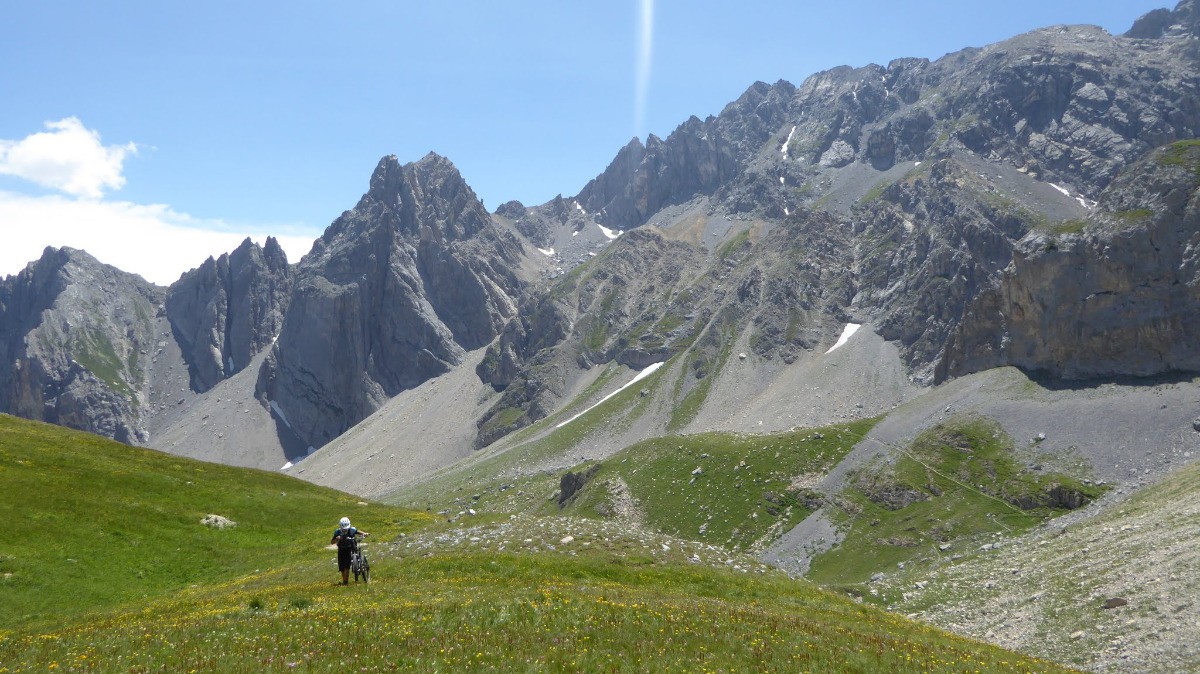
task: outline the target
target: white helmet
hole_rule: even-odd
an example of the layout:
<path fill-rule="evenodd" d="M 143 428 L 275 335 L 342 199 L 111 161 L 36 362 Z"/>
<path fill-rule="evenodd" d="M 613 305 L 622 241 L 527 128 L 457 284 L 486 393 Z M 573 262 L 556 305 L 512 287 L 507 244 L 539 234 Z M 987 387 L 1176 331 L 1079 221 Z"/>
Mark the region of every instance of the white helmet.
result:
<path fill-rule="evenodd" d="M 348 517 L 341 517 L 339 524 L 341 529 L 345 530 L 350 528 L 351 523 Z"/>

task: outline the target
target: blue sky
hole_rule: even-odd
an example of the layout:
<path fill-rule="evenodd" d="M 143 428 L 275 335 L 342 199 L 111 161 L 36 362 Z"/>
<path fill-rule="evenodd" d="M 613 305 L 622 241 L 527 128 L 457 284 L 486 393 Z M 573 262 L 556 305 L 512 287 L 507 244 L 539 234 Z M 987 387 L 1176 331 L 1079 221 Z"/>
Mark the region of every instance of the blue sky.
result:
<path fill-rule="evenodd" d="M 410 162 L 433 150 L 453 160 L 490 210 L 510 198 L 537 205 L 559 193 L 575 195 L 633 135 L 667 135 L 690 115 L 714 115 L 756 80 L 800 82 L 814 72 L 843 64 L 883 63 L 901 56 L 937 57 L 960 48 L 988 44 L 1042 25 L 1090 22 L 1121 33 L 1140 15 L 1172 0 L 874 2 L 620 0 L 603 2 L 224 2 L 4 2 L 0 32 L 0 93 L 0 221 L 0 275 L 15 273 L 47 244 L 84 247 L 104 260 L 163 284 L 250 235 L 280 234 L 293 261 L 335 217 L 358 201 L 379 158 L 390 153 Z"/>

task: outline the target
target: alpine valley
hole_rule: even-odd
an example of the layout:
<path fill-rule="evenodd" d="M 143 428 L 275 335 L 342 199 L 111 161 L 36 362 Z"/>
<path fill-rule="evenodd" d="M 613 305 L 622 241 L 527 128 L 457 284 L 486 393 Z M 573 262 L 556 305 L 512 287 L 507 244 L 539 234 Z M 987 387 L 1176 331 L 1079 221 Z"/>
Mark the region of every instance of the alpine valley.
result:
<path fill-rule="evenodd" d="M 625 536 L 651 566 L 668 549 L 679 564 L 751 570 L 760 563 L 953 632 L 1073 667 L 1114 671 L 1185 671 L 1200 668 L 1200 23 L 1196 0 L 1141 17 L 1123 36 L 1085 25 L 1053 26 L 947 56 L 827 70 L 800 82 L 755 83 L 716 116 L 688 119 L 666 138 L 633 139 L 577 194 L 530 206 L 512 200 L 489 213 L 449 159 L 433 153 L 412 162 L 383 156 L 358 203 L 337 217 L 302 259 L 290 262 L 274 238 L 207 259 L 165 289 L 101 263 L 82 250 L 50 248 L 18 274 L 0 280 L 0 411 L 192 459 L 277 472 L 419 513 L 437 523 L 393 542 L 396 556 L 472 551 L 494 556 L 529 548 L 561 556 L 580 541 Z"/>

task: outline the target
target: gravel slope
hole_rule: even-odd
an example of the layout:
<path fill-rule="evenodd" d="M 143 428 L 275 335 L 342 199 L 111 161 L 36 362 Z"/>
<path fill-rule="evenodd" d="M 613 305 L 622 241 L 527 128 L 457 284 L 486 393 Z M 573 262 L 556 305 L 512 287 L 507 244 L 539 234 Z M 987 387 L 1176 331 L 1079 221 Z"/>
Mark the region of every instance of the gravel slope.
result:
<path fill-rule="evenodd" d="M 827 342 L 788 365 L 778 360 L 765 361 L 755 356 L 748 346 L 749 331 L 745 331 L 728 363 L 715 383 L 703 408 L 685 432 L 700 432 L 714 430 L 754 433 L 771 433 L 799 427 L 813 427 L 884 414 L 921 393 L 922 389 L 909 381 L 895 346 L 875 334 L 867 324 L 863 326 L 843 345 L 828 353 L 842 331 L 843 325 L 829 325 Z M 737 358 L 740 353 L 748 354 L 745 359 Z"/>
<path fill-rule="evenodd" d="M 377 496 L 414 481 L 432 471 L 472 455 L 476 429 L 475 421 L 490 405 L 495 393 L 478 379 L 474 370 L 485 354 L 485 348 L 468 353 L 463 363 L 447 374 L 430 380 L 413 389 L 402 392 L 369 417 L 285 472 L 309 481 L 366 496 Z"/>
<path fill-rule="evenodd" d="M 196 394 L 188 390 L 177 393 L 182 403 L 168 402 L 161 429 L 151 436 L 151 446 L 166 452 L 217 463 L 276 471 L 290 460 L 298 460 L 306 449 L 271 412 L 260 404 L 254 394 L 259 368 L 268 353 L 264 352 L 255 357 L 246 368 L 203 394 Z"/>
<path fill-rule="evenodd" d="M 1134 496 L 1111 503 L 1093 518 L 1064 527 L 1059 520 L 1029 535 L 1001 543 L 1000 548 L 976 553 L 919 578 L 898 573 L 879 582 L 877 590 L 900 592 L 904 598 L 895 609 L 950 630 L 1024 652 L 1101 671 L 1182 672 L 1200 669 L 1200 464 L 1177 471 Z M 1118 598 L 1128 603 L 1105 610 L 1104 603 Z"/>

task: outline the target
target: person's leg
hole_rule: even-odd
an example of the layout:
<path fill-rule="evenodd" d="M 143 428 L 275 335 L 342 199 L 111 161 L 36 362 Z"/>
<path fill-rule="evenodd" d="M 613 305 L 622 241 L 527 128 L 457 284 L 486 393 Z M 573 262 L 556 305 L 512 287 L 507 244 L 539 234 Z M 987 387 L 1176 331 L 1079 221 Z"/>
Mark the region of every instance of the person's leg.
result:
<path fill-rule="evenodd" d="M 350 566 L 350 553 L 349 549 L 339 549 L 338 560 L 339 569 L 341 573 L 343 585 L 348 585 Z"/>

